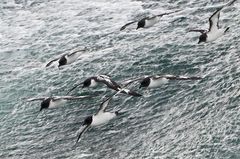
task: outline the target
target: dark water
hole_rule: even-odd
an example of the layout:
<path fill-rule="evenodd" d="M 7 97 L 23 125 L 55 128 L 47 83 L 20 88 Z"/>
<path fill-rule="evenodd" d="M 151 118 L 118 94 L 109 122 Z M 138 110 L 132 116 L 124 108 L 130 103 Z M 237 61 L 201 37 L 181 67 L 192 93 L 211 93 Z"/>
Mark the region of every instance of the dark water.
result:
<path fill-rule="evenodd" d="M 197 45 L 199 33 L 188 33 L 187 30 L 200 27 L 208 28 L 208 18 L 214 11 L 216 7 L 228 1 L 175 1 L 171 0 L 161 1 L 81 0 L 20 0 L 16 1 L 4 0 L 0 3 L 0 58 L 1 62 L 0 69 L 0 118 L 1 123 L 0 158 L 132 158 L 203 159 L 207 158 L 236 159 L 240 158 L 240 129 L 239 90 L 240 86 L 239 77 L 240 73 L 239 68 L 240 62 L 239 47 L 240 19 L 239 2 L 223 10 L 220 26 L 230 26 L 229 32 L 225 35 L 212 43 Z M 93 100 L 86 100 L 70 102 L 59 108 L 45 111 L 36 117 L 39 107 L 39 102 L 27 103 L 24 98 L 29 97 L 57 95 L 64 95 L 76 82 L 81 81 L 87 77 L 104 73 L 111 74 L 114 80 L 118 81 L 137 76 L 158 74 L 191 75 L 204 76 L 202 81 L 183 81 L 171 82 L 156 89 L 148 91 L 139 91 L 144 94 L 144 98 L 133 98 L 122 95 L 113 99 L 109 106 L 109 111 L 120 110 L 127 112 L 106 125 L 94 128 L 85 133 L 80 143 L 75 145 L 77 133 L 83 119 L 96 111 L 105 94 L 111 94 L 111 91 L 101 88 L 93 90 L 77 90 L 72 93 L 77 95 L 94 93 L 96 91 L 107 91 L 102 95 Z M 161 22 L 148 29 L 119 31 L 120 27 L 131 20 L 139 19 L 146 15 L 157 14 L 178 9 L 183 10 L 175 14 L 163 17 Z M 47 62 L 65 52 L 85 47 L 86 45 L 91 51 L 83 53 L 78 61 L 60 70 L 54 67 L 48 68 L 44 67 Z"/>

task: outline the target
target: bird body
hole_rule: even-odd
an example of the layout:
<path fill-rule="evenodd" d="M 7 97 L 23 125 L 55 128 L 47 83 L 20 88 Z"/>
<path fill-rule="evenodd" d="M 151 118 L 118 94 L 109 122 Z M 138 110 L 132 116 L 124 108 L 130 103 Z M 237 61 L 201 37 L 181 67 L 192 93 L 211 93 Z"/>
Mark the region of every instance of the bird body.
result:
<path fill-rule="evenodd" d="M 89 129 L 89 128 L 93 126 L 97 126 L 102 125 L 107 123 L 114 118 L 119 114 L 118 111 L 114 112 L 107 112 L 106 109 L 109 103 L 109 102 L 113 96 L 117 94 L 119 92 L 115 93 L 111 96 L 102 102 L 99 109 L 98 109 L 97 113 L 91 116 L 86 117 L 82 125 L 79 130 L 80 132 L 77 139 L 77 143 L 79 141 L 83 133 Z"/>
<path fill-rule="evenodd" d="M 207 42 L 210 42 L 215 40 L 224 35 L 226 31 L 226 29 L 219 29 L 214 32 L 208 32 L 207 38 Z"/>
<path fill-rule="evenodd" d="M 199 37 L 199 39 L 198 44 L 204 42 L 210 42 L 215 40 L 224 35 L 229 29 L 229 27 L 225 28 L 220 28 L 219 24 L 220 12 L 224 7 L 232 5 L 236 0 L 233 0 L 228 3 L 215 11 L 209 19 L 209 29 L 207 30 L 197 29 L 193 29 L 189 31 L 192 32 L 199 32 L 202 34 Z"/>
<path fill-rule="evenodd" d="M 79 84 L 78 84 L 71 89 L 69 90 L 67 94 L 74 90 L 76 88 L 80 85 L 83 85 L 82 88 L 90 87 L 94 87 L 101 83 L 106 85 L 107 87 L 116 91 L 122 93 L 134 96 L 142 96 L 142 95 L 134 91 L 124 88 L 123 88 L 116 82 L 109 77 L 110 76 L 104 75 L 96 75 L 98 76 L 93 76 L 89 78 L 88 78 L 84 81 Z"/>
<path fill-rule="evenodd" d="M 199 80 L 203 78 L 196 76 L 184 76 L 168 75 L 153 75 L 151 76 L 147 76 L 139 77 L 127 80 L 122 83 L 126 86 L 130 84 L 135 82 L 139 82 L 140 83 L 140 87 L 139 88 L 145 87 L 148 88 L 155 88 L 167 83 L 171 80 Z"/>
<path fill-rule="evenodd" d="M 55 108 L 59 106 L 60 105 L 64 105 L 62 104 L 66 103 L 66 100 L 62 99 L 58 99 L 56 100 L 51 98 L 50 102 L 49 103 L 49 107 L 47 108 Z"/>
<path fill-rule="evenodd" d="M 58 67 L 62 67 L 61 66 L 70 64 L 76 61 L 82 53 L 82 51 L 87 51 L 84 49 L 82 50 L 78 50 L 70 53 L 64 54 L 59 58 L 54 59 L 47 63 L 46 66 L 47 67 L 48 67 L 54 63 L 56 61 L 58 61 L 58 65 L 59 63 Z"/>
<path fill-rule="evenodd" d="M 140 83 L 140 88 L 143 87 L 151 88 L 155 88 L 167 83 L 171 80 L 198 80 L 202 79 L 201 77 L 193 76 L 192 77 L 184 76 L 167 75 L 155 75 L 153 76 L 149 76 L 142 79 Z"/>
<path fill-rule="evenodd" d="M 179 11 L 180 10 L 176 10 L 176 11 L 164 13 L 150 17 L 146 17 L 138 21 L 133 21 L 128 23 L 121 27 L 120 31 L 124 30 L 124 29 L 130 25 L 135 24 L 133 23 L 137 23 L 137 28 L 135 29 L 144 28 L 149 28 L 151 27 L 160 21 L 160 19 L 162 16 L 171 14 Z"/>
<path fill-rule="evenodd" d="M 168 79 L 164 77 L 158 77 L 160 78 L 156 77 L 157 78 L 152 77 L 154 78 L 150 78 L 150 83 L 148 87 L 151 88 L 159 87 L 161 85 L 168 83 L 169 79 Z"/>
<path fill-rule="evenodd" d="M 75 100 L 87 98 L 92 98 L 92 96 L 54 96 L 50 97 L 43 97 L 31 98 L 27 99 L 28 102 L 40 100 L 42 101 L 41 104 L 40 112 L 41 111 L 44 109 L 54 108 L 58 107 L 63 104 L 68 100 Z"/>
<path fill-rule="evenodd" d="M 159 22 L 160 18 L 159 16 L 155 16 L 150 18 L 148 17 L 143 19 L 138 22 L 138 26 L 137 29 L 142 28 L 147 28 L 151 27 L 157 23 Z"/>
<path fill-rule="evenodd" d="M 103 112 L 105 113 L 101 113 L 97 115 L 93 115 L 92 120 L 93 120 L 91 125 L 94 126 L 102 125 L 108 123 L 109 121 L 117 116 L 115 112 L 114 113 L 110 112 Z"/>

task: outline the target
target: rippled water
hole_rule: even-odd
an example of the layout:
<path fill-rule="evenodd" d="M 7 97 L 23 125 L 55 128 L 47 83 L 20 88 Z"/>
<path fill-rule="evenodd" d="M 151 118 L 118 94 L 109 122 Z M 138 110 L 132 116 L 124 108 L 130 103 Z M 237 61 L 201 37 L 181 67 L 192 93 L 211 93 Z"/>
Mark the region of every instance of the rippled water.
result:
<path fill-rule="evenodd" d="M 197 45 L 199 33 L 188 33 L 187 30 L 195 28 L 208 28 L 208 18 L 214 11 L 216 7 L 228 1 L 212 1 L 196 0 L 192 1 L 154 0 L 146 1 L 94 0 L 3 0 L 0 3 L 0 58 L 1 62 L 0 69 L 1 78 L 0 83 L 0 115 L 1 123 L 0 158 L 150 158 L 185 158 L 209 158 L 236 159 L 240 158 L 240 127 L 239 92 L 240 84 L 239 80 L 240 50 L 239 42 L 240 34 L 240 2 L 236 2 L 233 6 L 224 9 L 221 15 L 221 26 L 230 26 L 229 33 L 212 43 Z M 138 91 L 144 94 L 144 98 L 134 98 L 121 95 L 112 100 L 109 106 L 110 111 L 121 109 L 126 112 L 106 125 L 94 128 L 85 133 L 81 142 L 75 145 L 77 133 L 82 121 L 86 116 L 94 113 L 103 99 L 103 95 L 112 93 L 104 88 L 80 90 L 73 91 L 74 95 L 91 94 L 98 90 L 107 92 L 93 100 L 86 100 L 70 102 L 57 109 L 47 110 L 37 116 L 40 107 L 39 102 L 27 103 L 24 98 L 29 97 L 57 95 L 64 95 L 76 82 L 81 81 L 87 77 L 104 73 L 111 74 L 114 80 L 119 81 L 137 76 L 159 74 L 190 75 L 196 75 L 205 77 L 200 81 L 179 81 L 171 82 L 156 89 L 148 91 Z M 147 15 L 152 15 L 170 11 L 179 9 L 183 11 L 162 18 L 161 22 L 148 29 L 119 31 L 120 27 L 131 20 L 139 19 Z M 54 67 L 48 68 L 44 67 L 47 62 L 63 53 L 85 47 L 92 51 L 83 54 L 78 61 L 60 70 Z"/>

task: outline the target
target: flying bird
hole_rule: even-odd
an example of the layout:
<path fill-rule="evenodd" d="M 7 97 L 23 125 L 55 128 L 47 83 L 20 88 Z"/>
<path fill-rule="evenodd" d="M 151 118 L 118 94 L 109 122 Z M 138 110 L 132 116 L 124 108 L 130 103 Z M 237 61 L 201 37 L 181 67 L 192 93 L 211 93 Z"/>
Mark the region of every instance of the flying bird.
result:
<path fill-rule="evenodd" d="M 98 110 L 96 114 L 86 117 L 82 124 L 82 125 L 79 130 L 80 132 L 78 136 L 76 144 L 78 142 L 85 131 L 87 131 L 90 127 L 95 126 L 102 125 L 107 123 L 114 118 L 120 114 L 118 111 L 112 112 L 107 112 L 106 109 L 108 105 L 110 100 L 111 100 L 113 96 L 117 94 L 119 92 L 115 93 L 102 102 L 99 109 Z"/>
<path fill-rule="evenodd" d="M 39 100 L 43 101 L 41 102 L 41 106 L 40 111 L 44 110 L 42 109 L 54 108 L 58 107 L 58 106 L 63 104 L 68 100 L 75 100 L 88 98 L 92 98 L 92 96 L 54 96 L 50 97 L 43 97 L 31 98 L 27 99 L 27 102 L 35 101 Z"/>
<path fill-rule="evenodd" d="M 82 85 L 82 88 L 91 87 L 96 87 L 99 83 L 100 85 L 100 83 L 105 85 L 109 88 L 114 90 L 118 92 L 119 90 L 121 94 L 122 93 L 134 96 L 142 96 L 142 95 L 134 91 L 124 88 L 123 88 L 116 82 L 111 79 L 110 76 L 104 75 L 96 75 L 98 76 L 93 76 L 89 78 L 88 78 L 82 82 L 78 84 L 71 89 L 69 90 L 67 94 L 68 94 L 76 88 L 81 85 Z"/>
<path fill-rule="evenodd" d="M 232 5 L 236 0 L 232 0 L 234 1 L 231 1 L 214 12 L 212 16 L 209 19 L 209 28 L 208 30 L 196 29 L 190 30 L 190 32 L 200 32 L 201 34 L 199 38 L 198 44 L 202 43 L 203 42 L 208 42 L 213 41 L 224 35 L 229 29 L 229 27 L 225 28 L 220 28 L 219 25 L 220 12 L 224 7 Z"/>
<path fill-rule="evenodd" d="M 178 12 L 179 10 L 171 12 L 170 12 L 157 15 L 156 15 L 152 17 L 146 17 L 142 19 L 139 21 L 133 21 L 128 23 L 121 27 L 120 31 L 124 30 L 127 27 L 132 24 L 137 23 L 137 27 L 136 30 L 140 28 L 147 28 L 151 27 L 160 21 L 160 18 L 165 15 L 167 15 Z"/>
<path fill-rule="evenodd" d="M 79 50 L 69 53 L 64 54 L 59 58 L 54 59 L 47 63 L 46 67 L 50 67 L 48 66 L 52 65 L 53 62 L 58 61 L 58 68 L 60 68 L 62 66 L 70 64 L 74 62 L 78 59 L 82 52 L 82 51 L 86 51 L 86 49 L 82 49 L 84 50 Z"/>
<path fill-rule="evenodd" d="M 154 75 L 152 76 L 148 76 L 140 77 L 133 79 L 128 80 L 123 82 L 123 85 L 128 85 L 134 82 L 138 81 L 140 84 L 139 88 L 144 88 L 142 87 L 149 88 L 156 88 L 162 85 L 163 84 L 165 84 L 169 82 L 167 81 L 182 80 L 199 80 L 203 78 L 195 76 L 190 77 L 184 76 L 167 75 Z"/>

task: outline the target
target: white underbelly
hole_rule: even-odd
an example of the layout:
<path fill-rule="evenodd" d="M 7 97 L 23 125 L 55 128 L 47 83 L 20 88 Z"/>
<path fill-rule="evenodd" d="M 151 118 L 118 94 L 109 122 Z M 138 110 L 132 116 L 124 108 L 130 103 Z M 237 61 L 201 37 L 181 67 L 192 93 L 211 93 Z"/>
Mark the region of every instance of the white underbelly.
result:
<path fill-rule="evenodd" d="M 224 35 L 225 31 L 225 29 L 220 29 L 212 33 L 208 33 L 207 37 L 207 41 L 213 41 Z"/>
<path fill-rule="evenodd" d="M 65 100 L 61 99 L 62 100 L 51 101 L 53 100 L 50 101 L 49 108 L 55 108 L 62 105 L 66 102 Z"/>
<path fill-rule="evenodd" d="M 79 56 L 79 53 L 76 53 L 76 54 L 69 56 L 65 57 L 67 58 L 67 64 L 70 64 L 77 60 Z"/>
<path fill-rule="evenodd" d="M 92 126 L 96 126 L 101 125 L 107 123 L 112 119 L 117 116 L 114 114 L 116 113 L 107 112 L 106 112 L 96 115 L 93 116 Z"/>
<path fill-rule="evenodd" d="M 98 84 L 95 80 L 91 79 L 91 83 L 89 87 L 96 87 Z"/>
<path fill-rule="evenodd" d="M 149 20 L 145 20 L 145 26 L 144 27 L 146 28 L 151 27 L 156 24 L 159 20 L 158 19 L 160 18 L 156 17 L 154 18 Z"/>
<path fill-rule="evenodd" d="M 153 88 L 158 87 L 164 84 L 168 83 L 169 80 L 165 78 L 161 78 L 153 80 L 152 81 L 152 78 L 149 86 L 149 88 Z"/>

